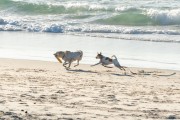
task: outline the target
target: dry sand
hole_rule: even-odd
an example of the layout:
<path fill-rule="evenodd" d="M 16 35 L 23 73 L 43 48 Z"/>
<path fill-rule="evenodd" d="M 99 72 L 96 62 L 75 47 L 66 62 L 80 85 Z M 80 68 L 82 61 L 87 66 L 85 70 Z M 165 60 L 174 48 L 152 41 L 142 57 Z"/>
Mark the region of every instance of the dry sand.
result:
<path fill-rule="evenodd" d="M 110 120 L 133 119 L 168 119 L 173 118 L 180 119 L 180 71 L 161 70 L 155 69 L 131 68 L 132 71 L 140 73 L 137 75 L 133 75 L 129 73 L 125 74 L 116 68 L 105 68 L 101 66 L 91 67 L 88 65 L 81 65 L 79 66 L 68 71 L 63 68 L 61 64 L 53 62 L 34 61 L 24 60 L 0 59 L 0 119 L 26 119 L 30 120 L 39 119 L 49 119 L 82 120 L 93 120 L 106 119 Z"/>

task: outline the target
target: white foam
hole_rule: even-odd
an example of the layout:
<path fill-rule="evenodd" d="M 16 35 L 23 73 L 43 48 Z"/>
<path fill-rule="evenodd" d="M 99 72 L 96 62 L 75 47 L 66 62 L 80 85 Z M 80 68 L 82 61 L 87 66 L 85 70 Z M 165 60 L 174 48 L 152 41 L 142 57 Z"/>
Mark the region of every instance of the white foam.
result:
<path fill-rule="evenodd" d="M 8 23 L 4 20 L 5 19 L 0 18 L 0 25 L 4 25 Z"/>
<path fill-rule="evenodd" d="M 180 24 L 180 9 L 164 10 L 154 9 L 150 9 L 146 11 L 148 12 L 144 14 L 146 14 L 156 21 L 163 25 Z"/>
<path fill-rule="evenodd" d="M 120 12 L 122 12 L 130 10 L 136 10 L 137 8 L 133 6 L 119 6 L 115 8 L 115 11 Z"/>
<path fill-rule="evenodd" d="M 82 7 L 86 8 L 88 5 L 88 3 L 81 2 L 83 3 L 75 2 L 69 2 L 71 3 L 62 4 L 64 7 L 69 8 L 73 8 Z"/>
<path fill-rule="evenodd" d="M 59 33 L 63 33 L 64 31 L 64 26 L 62 25 L 57 24 L 53 24 L 49 26 L 47 26 L 44 28 L 43 28 L 42 32 L 46 32 Z"/>
<path fill-rule="evenodd" d="M 95 33 L 115 33 L 130 34 L 163 34 L 176 35 L 180 35 L 180 31 L 178 30 L 170 29 L 164 30 L 164 26 L 163 28 L 151 27 L 143 28 L 145 27 L 127 27 L 119 26 L 103 25 L 86 25 L 88 26 L 83 27 L 85 26 L 81 27 L 82 28 L 82 32 Z M 73 30 L 73 27 L 72 28 Z M 77 30 L 77 27 L 76 28 Z"/>
<path fill-rule="evenodd" d="M 31 24 L 33 25 L 28 25 L 26 29 L 26 31 L 33 32 L 41 32 L 42 29 L 40 25 L 38 25 L 34 24 L 36 25 Z"/>
<path fill-rule="evenodd" d="M 89 10 L 103 10 L 103 9 L 107 10 L 108 8 L 104 6 L 95 4 L 94 5 L 90 5 L 89 8 Z"/>
<path fill-rule="evenodd" d="M 174 39 L 172 41 L 171 36 L 174 35 L 180 36 L 180 31 L 177 26 L 172 27 L 166 26 L 168 27 L 162 26 L 163 27 L 149 26 L 145 27 L 137 26 L 132 27 L 126 26 L 105 25 L 93 24 L 79 24 L 71 25 L 69 24 L 56 21 L 52 22 L 50 19 L 50 22 L 45 22 L 46 20 L 50 18 L 44 19 L 40 17 L 40 18 L 37 19 L 33 18 L 21 19 L 23 18 L 0 18 L 0 31 L 19 31 L 36 32 L 40 32 L 59 33 L 72 33 L 72 32 L 81 34 L 82 33 L 90 33 L 94 35 L 94 33 L 100 34 L 98 33 L 104 34 L 103 37 L 108 33 L 109 37 L 110 37 L 114 38 L 114 37 L 114 36 L 110 34 L 118 34 L 119 37 L 120 38 L 121 36 L 125 34 L 130 35 L 151 35 L 155 34 L 160 35 L 169 35 L 169 40 L 167 39 L 164 41 L 175 42 L 180 42 L 178 40 Z M 152 41 L 150 37 L 149 40 L 146 37 L 145 41 Z M 144 40 L 145 39 L 137 38 L 140 40 Z M 159 40 L 161 41 L 163 41 L 164 40 Z M 157 41 L 159 41 L 158 40 L 154 40 Z"/>

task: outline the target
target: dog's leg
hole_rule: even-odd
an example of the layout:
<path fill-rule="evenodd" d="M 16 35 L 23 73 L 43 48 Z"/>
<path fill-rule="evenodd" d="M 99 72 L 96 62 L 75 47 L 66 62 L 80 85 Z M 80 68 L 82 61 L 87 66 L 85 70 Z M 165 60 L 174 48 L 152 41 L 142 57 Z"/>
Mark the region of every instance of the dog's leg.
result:
<path fill-rule="evenodd" d="M 120 66 L 119 69 L 124 71 L 125 76 L 126 75 L 126 71 L 124 67 Z"/>
<path fill-rule="evenodd" d="M 122 70 L 126 71 L 124 67 L 120 66 L 119 68 Z"/>
<path fill-rule="evenodd" d="M 114 58 L 115 56 L 115 59 L 113 61 L 114 66 L 120 69 L 121 70 L 122 70 L 126 71 L 124 67 L 120 65 L 116 57 L 116 56 L 113 55 Z"/>
<path fill-rule="evenodd" d="M 94 66 L 101 64 L 101 62 L 99 62 L 93 65 L 91 65 L 91 67 Z"/>
<path fill-rule="evenodd" d="M 64 66 L 68 64 L 66 60 L 63 64 L 64 68 L 65 67 L 67 66 Z"/>
<path fill-rule="evenodd" d="M 63 64 L 65 65 L 69 64 L 67 63 Z"/>
<path fill-rule="evenodd" d="M 63 64 L 64 67 L 67 67 L 65 66 L 66 64 L 66 60 Z"/>
<path fill-rule="evenodd" d="M 79 65 L 79 60 L 77 60 L 77 64 L 73 67 L 75 67 Z"/>
<path fill-rule="evenodd" d="M 67 68 L 69 69 L 71 65 L 72 61 L 71 59 L 69 62 L 69 66 Z"/>
<path fill-rule="evenodd" d="M 136 75 L 138 74 L 133 72 L 127 67 L 123 66 L 123 68 L 127 68 L 131 73 L 131 74 Z"/>
<path fill-rule="evenodd" d="M 114 67 L 107 66 L 103 64 L 101 65 L 108 68 L 112 68 Z"/>

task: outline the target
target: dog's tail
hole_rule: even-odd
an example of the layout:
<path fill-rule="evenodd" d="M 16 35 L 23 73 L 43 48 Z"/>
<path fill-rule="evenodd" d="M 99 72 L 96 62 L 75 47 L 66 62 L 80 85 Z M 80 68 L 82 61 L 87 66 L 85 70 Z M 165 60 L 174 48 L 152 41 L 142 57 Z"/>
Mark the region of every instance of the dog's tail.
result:
<path fill-rule="evenodd" d="M 113 57 L 116 59 L 118 58 L 114 55 L 110 58 L 114 58 Z"/>
<path fill-rule="evenodd" d="M 83 55 L 83 51 L 79 50 L 80 54 L 80 60 L 82 60 Z"/>

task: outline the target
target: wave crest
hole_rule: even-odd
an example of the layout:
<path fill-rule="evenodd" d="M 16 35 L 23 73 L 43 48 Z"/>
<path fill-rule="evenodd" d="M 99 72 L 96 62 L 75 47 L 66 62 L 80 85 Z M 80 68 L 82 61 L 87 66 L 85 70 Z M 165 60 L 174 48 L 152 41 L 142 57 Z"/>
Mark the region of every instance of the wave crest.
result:
<path fill-rule="evenodd" d="M 180 30 L 176 29 L 173 27 L 170 29 L 165 30 L 164 27 L 150 27 L 144 28 L 143 26 L 135 27 L 120 26 L 110 25 L 105 25 L 93 24 L 95 25 L 89 24 L 79 25 L 61 24 L 54 22 L 55 23 L 47 22 L 31 23 L 27 23 L 27 21 L 19 20 L 12 20 L 0 18 L 0 25 L 1 31 L 13 30 L 15 31 L 17 30 L 33 32 L 47 32 L 56 33 L 73 32 L 77 32 L 96 33 L 111 33 L 130 34 L 161 34 L 176 35 L 180 35 Z"/>
<path fill-rule="evenodd" d="M 180 9 L 164 10 L 149 9 L 146 14 L 155 21 L 161 25 L 179 25 L 180 23 Z"/>
<path fill-rule="evenodd" d="M 112 4 L 114 5 L 105 4 L 99 3 L 101 2 L 84 1 L 80 2 L 74 1 L 65 1 L 59 2 L 61 1 L 56 2 L 39 0 L 38 1 L 32 0 L 25 0 L 27 1 L 19 0 L 0 0 L 0 13 L 4 13 L 4 15 L 10 14 L 11 15 L 21 15 L 19 16 L 27 15 L 31 16 L 36 15 L 58 15 L 59 17 L 66 16 L 68 16 L 65 18 L 72 18 L 73 15 L 75 20 L 79 16 L 91 16 L 95 17 L 93 19 L 95 23 L 109 25 L 119 25 L 140 26 L 147 26 L 151 25 L 155 26 L 157 25 L 161 26 L 166 25 L 180 25 L 180 9 L 176 7 L 172 8 L 154 8 L 138 6 L 132 6 L 131 4 L 121 5 L 123 4 L 118 5 Z M 87 21 L 90 22 L 86 18 L 82 17 L 82 23 Z M 107 17 L 101 17 L 99 16 L 109 16 Z M 0 21 L 0 24 L 2 24 L 2 21 Z M 91 17 L 88 18 L 90 19 L 92 18 Z"/>

